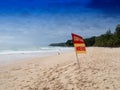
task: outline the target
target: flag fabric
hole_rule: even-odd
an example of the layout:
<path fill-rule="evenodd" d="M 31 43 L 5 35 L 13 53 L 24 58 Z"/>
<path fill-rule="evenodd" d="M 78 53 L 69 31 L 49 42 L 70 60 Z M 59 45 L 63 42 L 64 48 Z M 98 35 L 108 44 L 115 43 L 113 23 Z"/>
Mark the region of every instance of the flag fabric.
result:
<path fill-rule="evenodd" d="M 78 54 L 82 53 L 86 53 L 86 48 L 85 43 L 82 37 L 78 35 L 72 33 L 72 38 L 74 45 L 76 53 Z"/>

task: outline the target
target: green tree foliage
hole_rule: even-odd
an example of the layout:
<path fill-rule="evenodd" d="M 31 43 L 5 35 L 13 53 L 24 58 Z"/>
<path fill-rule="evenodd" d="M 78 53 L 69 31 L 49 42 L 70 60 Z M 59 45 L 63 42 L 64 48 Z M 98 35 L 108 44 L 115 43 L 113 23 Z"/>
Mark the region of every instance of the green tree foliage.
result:
<path fill-rule="evenodd" d="M 95 42 L 95 46 L 106 47 L 120 47 L 120 25 L 119 23 L 116 27 L 115 32 L 112 34 L 110 30 L 107 31 L 106 34 L 100 35 L 100 36 L 96 38 Z"/>
<path fill-rule="evenodd" d="M 64 43 L 53 43 L 48 46 L 59 46 L 63 47 L 67 45 L 63 42 Z"/>
<path fill-rule="evenodd" d="M 119 39 L 120 37 L 120 24 L 118 24 L 115 30 L 115 34 Z"/>
<path fill-rule="evenodd" d="M 119 47 L 120 45 L 120 24 L 118 24 L 115 30 L 114 36 L 116 41 L 115 44 L 116 47 Z"/>
<path fill-rule="evenodd" d="M 68 40 L 66 43 L 66 46 L 73 46 L 73 41 L 72 40 Z"/>
<path fill-rule="evenodd" d="M 111 40 L 112 34 L 110 30 L 109 30 L 105 33 L 107 34 L 103 34 L 96 38 L 95 42 L 95 46 L 110 47 L 113 46 L 111 44 L 113 43 L 111 42 L 112 38 Z"/>
<path fill-rule="evenodd" d="M 84 39 L 86 46 L 93 46 L 95 43 L 95 39 L 96 37 L 94 35 L 93 37 Z"/>

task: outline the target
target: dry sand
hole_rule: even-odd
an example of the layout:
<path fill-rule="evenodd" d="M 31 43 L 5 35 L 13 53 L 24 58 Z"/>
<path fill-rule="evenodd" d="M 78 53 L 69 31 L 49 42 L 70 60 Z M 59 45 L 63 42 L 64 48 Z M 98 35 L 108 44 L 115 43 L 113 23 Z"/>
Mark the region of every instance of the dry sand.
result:
<path fill-rule="evenodd" d="M 0 68 L 0 90 L 120 90 L 120 48 L 107 48 L 89 47 L 91 48 L 87 48 L 87 53 L 85 54 L 79 55 L 80 67 L 79 69 L 75 56 L 75 52 L 71 52 L 59 55 L 50 56 L 48 57 L 36 58 L 15 63 L 10 65 L 2 66 Z"/>

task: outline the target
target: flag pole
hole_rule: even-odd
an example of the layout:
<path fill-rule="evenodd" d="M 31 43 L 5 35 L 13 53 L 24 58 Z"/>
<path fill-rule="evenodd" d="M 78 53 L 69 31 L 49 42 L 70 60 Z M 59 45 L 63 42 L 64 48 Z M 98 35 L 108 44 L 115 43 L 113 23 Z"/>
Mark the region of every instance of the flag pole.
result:
<path fill-rule="evenodd" d="M 80 69 L 80 64 L 79 59 L 76 51 L 76 57 L 78 64 L 78 65 Z"/>

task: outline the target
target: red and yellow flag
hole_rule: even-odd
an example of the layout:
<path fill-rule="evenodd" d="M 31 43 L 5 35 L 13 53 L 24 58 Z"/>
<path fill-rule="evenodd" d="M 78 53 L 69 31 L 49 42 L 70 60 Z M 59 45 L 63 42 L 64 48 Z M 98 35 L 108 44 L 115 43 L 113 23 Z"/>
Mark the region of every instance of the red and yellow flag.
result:
<path fill-rule="evenodd" d="M 85 43 L 82 37 L 72 33 L 72 38 L 76 52 L 77 54 L 82 53 L 86 53 Z"/>

